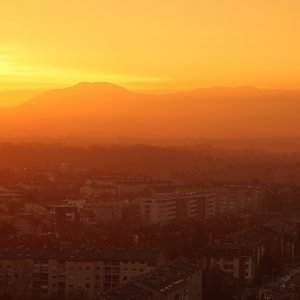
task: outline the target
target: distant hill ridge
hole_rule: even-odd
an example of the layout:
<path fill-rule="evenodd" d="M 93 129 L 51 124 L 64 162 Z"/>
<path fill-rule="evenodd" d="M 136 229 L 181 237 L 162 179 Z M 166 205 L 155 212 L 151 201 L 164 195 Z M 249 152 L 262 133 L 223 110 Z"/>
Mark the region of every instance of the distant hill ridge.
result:
<path fill-rule="evenodd" d="M 195 89 L 191 91 L 165 94 L 144 94 L 140 92 L 131 91 L 123 87 L 105 82 L 83 82 L 71 87 L 46 92 L 17 107 L 0 111 L 0 136 L 10 135 L 29 136 L 58 136 L 62 137 L 69 136 L 87 137 L 110 136 L 155 137 L 197 138 L 202 137 L 209 138 L 236 137 L 240 138 L 255 137 L 265 137 L 300 136 L 300 90 L 271 90 L 248 87 L 229 88 L 225 87 L 205 88 Z"/>

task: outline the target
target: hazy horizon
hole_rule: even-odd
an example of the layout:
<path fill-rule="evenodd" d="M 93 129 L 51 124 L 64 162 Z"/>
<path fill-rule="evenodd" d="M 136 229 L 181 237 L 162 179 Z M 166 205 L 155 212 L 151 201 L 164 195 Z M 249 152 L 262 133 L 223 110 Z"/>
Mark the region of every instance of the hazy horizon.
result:
<path fill-rule="evenodd" d="M 159 88 L 151 87 L 153 88 L 134 88 L 129 84 L 124 84 L 116 82 L 100 81 L 91 82 L 82 80 L 72 85 L 63 86 L 44 89 L 36 90 L 27 89 L 21 90 L 11 89 L 0 91 L 0 97 L 2 100 L 0 103 L 0 109 L 5 108 L 14 107 L 30 101 L 34 98 L 46 92 L 49 92 L 53 90 L 58 90 L 65 89 L 82 84 L 86 83 L 95 84 L 110 84 L 122 87 L 131 91 L 146 95 L 151 94 L 157 95 L 164 94 L 174 94 L 187 92 L 191 92 L 195 90 L 208 89 L 255 89 L 260 90 L 283 91 L 296 91 L 300 90 L 300 88 L 283 88 L 273 87 L 269 88 L 265 87 L 260 87 L 248 85 L 226 86 L 220 86 L 216 85 L 208 86 L 195 86 L 183 88 L 181 87 L 175 87 L 171 88 L 167 86 Z M 14 99 L 13 95 L 17 95 Z"/>
<path fill-rule="evenodd" d="M 0 10 L 0 299 L 21 300 L 168 300 L 300 299 L 300 38 L 300 1 L 292 0 L 229 0 L 151 0 L 2 0 Z"/>
<path fill-rule="evenodd" d="M 297 139 L 300 135 L 300 99 L 299 62 L 300 44 L 293 33 L 300 29 L 300 23 L 297 13 L 300 5 L 294 1 L 283 3 L 276 1 L 242 3 L 237 0 L 225 4 L 218 1 L 172 1 L 144 3 L 136 1 L 110 3 L 103 1 L 65 1 L 61 3 L 46 0 L 41 3 L 35 0 L 25 0 L 18 3 L 14 0 L 2 3 L 0 23 L 2 30 L 0 41 L 0 138 L 4 141 L 79 141 L 86 143 L 108 141 L 161 141 L 173 143 L 184 140 L 196 141 L 208 139 L 217 140 L 254 141 L 258 139 Z"/>
<path fill-rule="evenodd" d="M 70 87 L 46 91 L 17 106 L 0 110 L 1 117 L 0 122 L 2 126 L 1 136 L 2 140 L 35 141 L 47 142 L 47 140 L 60 142 L 65 141 L 85 144 L 109 142 L 125 143 L 140 142 L 166 144 L 184 144 L 188 139 L 188 144 L 197 143 L 204 140 L 223 140 L 247 141 L 281 139 L 297 139 L 300 135 L 297 121 L 298 117 L 300 90 L 276 89 L 262 89 L 246 86 L 233 88 L 226 87 L 199 88 L 186 91 L 162 93 L 145 93 L 128 89 L 121 86 L 105 82 L 82 82 Z"/>

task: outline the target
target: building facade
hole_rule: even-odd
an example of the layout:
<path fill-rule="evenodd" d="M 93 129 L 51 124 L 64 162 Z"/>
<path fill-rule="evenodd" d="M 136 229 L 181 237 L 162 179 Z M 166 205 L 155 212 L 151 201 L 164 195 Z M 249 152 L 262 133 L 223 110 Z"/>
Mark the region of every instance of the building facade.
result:
<path fill-rule="evenodd" d="M 5 249 L 0 251 L 0 298 L 22 296 L 48 298 L 54 296 L 62 296 L 68 298 L 84 297 L 84 299 L 93 299 L 98 296 L 104 291 L 115 287 L 121 283 L 127 282 L 133 278 L 165 264 L 165 257 L 160 251 L 150 250 L 99 250 L 77 249 L 27 249 L 23 248 L 21 249 Z"/>
<path fill-rule="evenodd" d="M 142 220 L 146 224 L 164 224 L 170 222 L 182 221 L 187 219 L 194 218 L 201 220 L 206 220 L 215 217 L 215 195 L 211 193 L 191 192 L 179 192 L 177 193 L 157 194 L 153 196 L 140 198 L 139 202 Z"/>

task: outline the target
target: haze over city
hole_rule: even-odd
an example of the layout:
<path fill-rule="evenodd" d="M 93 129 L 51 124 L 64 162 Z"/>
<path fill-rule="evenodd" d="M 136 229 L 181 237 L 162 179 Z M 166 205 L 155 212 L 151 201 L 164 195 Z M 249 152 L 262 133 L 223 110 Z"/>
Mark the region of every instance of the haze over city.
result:
<path fill-rule="evenodd" d="M 150 1 L 136 0 L 1 0 L 0 9 L 0 299 L 17 300 L 300 300 L 300 39 L 300 2 L 295 0 L 227 0 L 154 0 Z"/>

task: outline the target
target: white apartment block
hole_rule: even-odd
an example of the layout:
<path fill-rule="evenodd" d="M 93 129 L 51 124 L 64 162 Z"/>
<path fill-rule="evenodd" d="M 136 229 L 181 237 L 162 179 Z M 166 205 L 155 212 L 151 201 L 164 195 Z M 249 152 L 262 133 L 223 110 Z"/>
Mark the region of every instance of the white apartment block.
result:
<path fill-rule="evenodd" d="M 146 197 L 139 199 L 141 215 L 144 223 L 149 224 L 163 224 L 174 221 L 179 221 L 191 218 L 195 218 L 203 220 L 215 217 L 215 195 L 211 193 L 191 192 L 185 192 L 183 193 L 178 193 L 158 194 L 150 197 Z"/>

